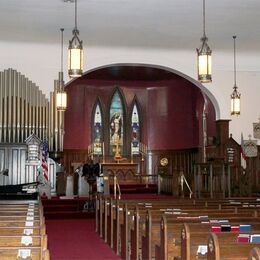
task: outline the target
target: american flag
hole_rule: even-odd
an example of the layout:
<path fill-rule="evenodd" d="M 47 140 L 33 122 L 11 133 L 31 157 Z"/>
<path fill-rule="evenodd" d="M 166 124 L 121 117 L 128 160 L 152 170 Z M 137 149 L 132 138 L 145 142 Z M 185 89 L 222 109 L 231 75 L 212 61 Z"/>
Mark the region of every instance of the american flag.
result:
<path fill-rule="evenodd" d="M 47 140 L 45 140 L 43 141 L 42 156 L 42 164 L 43 174 L 46 180 L 47 182 L 48 180 L 48 159 L 49 155 L 48 148 L 48 144 Z"/>

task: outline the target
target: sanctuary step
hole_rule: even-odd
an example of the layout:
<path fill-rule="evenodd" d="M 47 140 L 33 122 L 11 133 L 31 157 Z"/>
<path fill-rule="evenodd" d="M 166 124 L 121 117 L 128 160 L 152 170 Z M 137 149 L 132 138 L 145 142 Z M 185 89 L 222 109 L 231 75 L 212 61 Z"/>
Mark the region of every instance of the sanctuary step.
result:
<path fill-rule="evenodd" d="M 62 199 L 59 197 L 54 197 L 51 199 L 44 199 L 43 197 L 42 202 L 44 211 L 44 215 L 46 219 L 75 219 L 90 218 L 94 218 L 94 213 L 92 212 L 87 212 L 83 211 L 85 202 L 88 201 L 88 197 L 81 198 L 77 197 L 66 199 Z"/>

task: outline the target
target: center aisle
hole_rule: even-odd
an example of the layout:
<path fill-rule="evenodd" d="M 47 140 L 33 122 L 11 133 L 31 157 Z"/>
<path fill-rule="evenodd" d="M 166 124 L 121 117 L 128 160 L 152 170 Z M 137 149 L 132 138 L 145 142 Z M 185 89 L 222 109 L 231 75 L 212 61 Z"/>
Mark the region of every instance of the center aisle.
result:
<path fill-rule="evenodd" d="M 51 260 L 101 260 L 105 259 L 110 260 L 117 260 L 121 259 L 114 252 L 98 235 L 95 231 L 95 219 L 49 219 L 51 220 L 46 220 L 46 224 L 48 237 L 48 247 L 50 251 L 50 256 Z"/>

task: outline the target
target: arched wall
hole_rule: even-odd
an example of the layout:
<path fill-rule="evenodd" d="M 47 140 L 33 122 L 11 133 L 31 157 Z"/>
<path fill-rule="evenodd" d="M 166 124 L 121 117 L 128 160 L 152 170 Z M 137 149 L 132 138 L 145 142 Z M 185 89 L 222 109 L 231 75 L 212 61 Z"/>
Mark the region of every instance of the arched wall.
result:
<path fill-rule="evenodd" d="M 220 108 L 218 102 L 213 94 L 202 84 L 198 81 L 191 77 L 175 69 L 161 65 L 152 64 L 130 63 L 113 63 L 109 64 L 105 64 L 91 69 L 85 72 L 84 75 L 86 75 L 94 71 L 108 67 L 113 66 L 144 66 L 150 68 L 156 68 L 168 71 L 172 73 L 180 76 L 185 79 L 189 81 L 194 85 L 201 89 L 203 93 L 205 93 L 212 103 L 214 107 L 216 115 L 216 120 L 220 119 Z M 67 85 L 72 84 L 70 83 L 76 79 L 73 79 L 67 83 Z"/>
<path fill-rule="evenodd" d="M 68 108 L 65 114 L 65 132 L 64 149 L 86 149 L 91 142 L 91 115 L 93 107 L 97 97 L 99 97 L 103 108 L 108 108 L 110 99 L 115 87 L 119 86 L 125 97 L 127 109 L 126 113 L 130 114 L 130 108 L 134 97 L 137 96 L 140 105 L 143 120 L 142 124 L 143 134 L 143 142 L 147 144 L 150 150 L 158 150 L 185 149 L 201 146 L 202 120 L 202 113 L 204 102 L 204 98 L 202 93 L 202 89 L 193 84 L 192 80 L 184 78 L 181 73 L 176 73 L 168 68 L 167 70 L 160 66 L 139 64 L 113 64 L 110 66 L 103 66 L 99 68 L 88 71 L 84 76 L 78 79 L 70 81 L 66 86 L 66 90 L 68 94 Z M 215 135 L 216 108 L 208 97 L 209 108 L 208 121 L 208 131 L 210 136 Z M 145 73 L 156 75 L 156 71 L 164 71 L 163 78 L 158 78 L 154 80 L 148 80 L 149 76 L 142 80 L 142 72 L 137 70 L 131 71 L 136 67 Z M 109 68 L 121 68 L 126 66 L 130 68 L 128 72 L 124 71 L 113 70 L 112 74 L 113 80 L 107 80 L 102 72 Z M 97 77 L 92 75 L 96 73 Z"/>

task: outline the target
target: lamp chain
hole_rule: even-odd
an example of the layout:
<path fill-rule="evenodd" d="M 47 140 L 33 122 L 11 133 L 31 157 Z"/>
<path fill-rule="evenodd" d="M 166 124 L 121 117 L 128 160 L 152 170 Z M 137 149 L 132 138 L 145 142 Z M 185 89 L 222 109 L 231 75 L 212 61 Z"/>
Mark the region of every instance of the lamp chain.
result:
<path fill-rule="evenodd" d="M 61 72 L 63 72 L 63 36 L 64 28 L 59 29 L 61 30 Z"/>
<path fill-rule="evenodd" d="M 75 0 L 75 30 L 77 30 L 77 0 Z"/>
<path fill-rule="evenodd" d="M 233 36 L 234 42 L 234 87 L 236 88 L 237 87 L 236 84 L 236 36 Z"/>
<path fill-rule="evenodd" d="M 206 37 L 205 28 L 205 0 L 203 0 L 203 37 Z"/>

